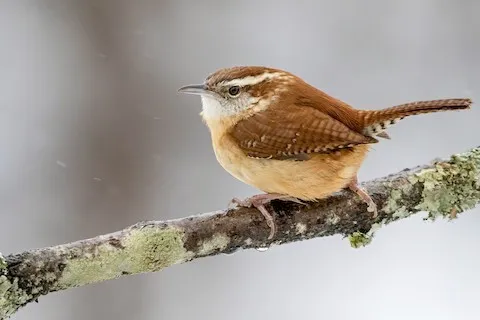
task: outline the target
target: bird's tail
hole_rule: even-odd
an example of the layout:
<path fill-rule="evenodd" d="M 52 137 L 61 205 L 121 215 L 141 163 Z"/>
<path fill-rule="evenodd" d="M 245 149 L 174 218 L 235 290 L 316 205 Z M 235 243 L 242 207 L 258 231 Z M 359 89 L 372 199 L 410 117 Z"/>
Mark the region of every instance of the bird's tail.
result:
<path fill-rule="evenodd" d="M 417 101 L 379 110 L 362 110 L 359 114 L 359 120 L 362 125 L 365 134 L 372 136 L 377 136 L 387 138 L 389 137 L 384 131 L 387 127 L 396 123 L 405 117 L 420 114 L 429 113 L 452 110 L 456 110 L 469 109 L 472 103 L 472 99 L 444 99 L 442 100 Z"/>

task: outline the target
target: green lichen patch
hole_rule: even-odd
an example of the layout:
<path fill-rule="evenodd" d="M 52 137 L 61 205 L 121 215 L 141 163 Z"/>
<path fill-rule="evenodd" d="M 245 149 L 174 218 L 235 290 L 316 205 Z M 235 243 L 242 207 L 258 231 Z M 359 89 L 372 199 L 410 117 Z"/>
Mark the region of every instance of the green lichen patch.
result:
<path fill-rule="evenodd" d="M 407 210 L 408 206 L 406 202 L 414 187 L 414 183 L 407 183 L 395 186 L 390 185 L 389 187 L 391 190 L 389 197 L 386 201 L 384 206 L 381 210 L 389 215 L 383 223 L 388 223 L 399 219 L 407 217 L 414 213 L 412 210 Z"/>
<path fill-rule="evenodd" d="M 0 319 L 5 319 L 9 317 L 15 313 L 18 309 L 20 307 L 27 303 L 27 301 L 30 301 L 32 297 L 28 295 L 25 291 L 19 288 L 17 281 L 18 279 L 14 279 L 13 283 L 4 275 L 0 275 Z"/>
<path fill-rule="evenodd" d="M 113 245 L 109 242 L 104 243 L 95 248 L 91 254 L 84 255 L 66 262 L 66 266 L 58 283 L 59 288 L 63 288 L 82 285 L 106 280 L 116 278 L 122 275 L 157 271 L 171 265 L 184 262 L 188 260 L 192 257 L 193 253 L 187 252 L 183 244 L 183 230 L 172 226 L 162 228 L 151 226 L 141 228 L 133 229 L 120 242 Z"/>
<path fill-rule="evenodd" d="M 11 316 L 17 311 L 19 307 L 23 305 L 33 297 L 27 294 L 24 290 L 20 289 L 18 285 L 18 279 L 10 280 L 7 276 L 7 265 L 6 261 L 0 252 L 0 319 L 5 319 Z"/>
<path fill-rule="evenodd" d="M 369 235 L 361 232 L 354 232 L 354 233 L 348 236 L 348 237 L 351 247 L 356 248 L 358 248 L 363 247 L 367 245 L 372 241 L 373 235 L 374 234 Z"/>
<path fill-rule="evenodd" d="M 2 299 L 3 299 L 5 294 L 12 286 L 12 285 L 6 276 L 2 275 L 1 277 L 0 275 L 0 307 L 2 304 Z"/>
<path fill-rule="evenodd" d="M 452 156 L 451 161 L 437 163 L 434 168 L 424 170 L 411 177 L 411 182 L 416 183 L 420 183 L 423 185 L 422 200 L 415 209 L 429 212 L 428 219 L 433 220 L 438 217 L 444 217 L 453 218 L 459 213 L 472 208 L 477 204 L 480 199 L 479 168 L 480 170 L 480 149 L 476 148 L 468 152 Z"/>

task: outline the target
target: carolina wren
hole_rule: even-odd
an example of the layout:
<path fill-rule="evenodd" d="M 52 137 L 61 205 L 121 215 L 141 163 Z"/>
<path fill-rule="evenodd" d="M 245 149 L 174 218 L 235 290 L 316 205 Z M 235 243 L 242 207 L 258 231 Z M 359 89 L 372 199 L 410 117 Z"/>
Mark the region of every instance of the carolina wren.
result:
<path fill-rule="evenodd" d="M 183 86 L 178 92 L 201 95 L 202 107 L 201 115 L 210 130 L 213 147 L 217 160 L 225 170 L 238 179 L 265 192 L 243 200 L 235 199 L 231 200 L 241 206 L 254 206 L 263 214 L 271 231 L 268 238 L 273 238 L 276 228 L 272 214 L 264 206 L 273 200 L 278 199 L 300 202 L 325 198 L 344 188 L 350 189 L 363 199 L 368 206 L 368 211 L 377 217 L 377 208 L 371 197 L 357 183 L 357 173 L 367 154 L 371 145 L 377 143 L 379 138 L 390 139 L 384 129 L 408 116 L 440 111 L 468 109 L 472 103 L 470 99 L 449 99 L 412 102 L 380 110 L 359 110 L 317 89 L 291 73 L 282 70 L 257 66 L 241 66 L 221 69 L 208 76 L 203 84 Z"/>

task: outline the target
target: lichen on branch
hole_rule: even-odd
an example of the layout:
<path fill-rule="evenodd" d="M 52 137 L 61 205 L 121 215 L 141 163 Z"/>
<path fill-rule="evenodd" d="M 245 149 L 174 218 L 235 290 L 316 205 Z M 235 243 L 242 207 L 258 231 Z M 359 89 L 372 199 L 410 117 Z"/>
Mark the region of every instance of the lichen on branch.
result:
<path fill-rule="evenodd" d="M 480 200 L 480 148 L 475 148 L 464 153 L 453 156 L 449 159 L 407 170 L 362 184 L 380 209 L 376 219 L 367 211 L 366 204 L 353 193 L 348 191 L 341 191 L 324 200 L 303 204 L 279 201 L 272 202 L 277 228 L 276 238 L 268 240 L 269 229 L 261 213 L 253 208 L 236 208 L 167 221 L 151 221 L 139 223 L 117 232 L 67 244 L 9 255 L 4 258 L 0 253 L 0 319 L 7 318 L 29 302 L 35 301 L 41 296 L 52 292 L 140 273 L 155 272 L 167 267 L 199 258 L 224 253 L 231 253 L 241 249 L 260 248 L 318 237 L 340 235 L 349 239 L 352 247 L 357 248 L 366 245 L 372 241 L 376 230 L 392 222 L 405 218 L 420 211 L 428 212 L 426 219 L 434 220 L 439 217 L 456 218 L 461 212 L 473 208 Z"/>
<path fill-rule="evenodd" d="M 395 180 L 389 181 L 390 194 L 382 211 L 388 214 L 382 219 L 374 223 L 367 233 L 355 232 L 348 236 L 351 244 L 355 248 L 365 246 L 371 242 L 375 232 L 382 226 L 389 223 L 409 216 L 420 211 L 428 212 L 426 220 L 434 220 L 440 217 L 450 219 L 455 219 L 462 212 L 475 207 L 480 200 L 480 148 L 475 148 L 464 153 L 452 155 L 448 161 L 438 160 L 427 166 L 417 168 L 417 170 L 407 170 L 407 183 L 397 184 Z M 420 196 L 419 200 L 411 196 L 418 193 Z M 416 205 L 411 204 L 413 199 Z"/>
<path fill-rule="evenodd" d="M 439 216 L 455 218 L 457 214 L 466 210 L 471 209 L 476 205 L 480 196 L 479 176 L 480 160 L 480 149 L 474 149 L 466 153 L 452 156 L 450 162 L 438 162 L 434 168 L 426 169 L 419 174 L 414 175 L 410 178 L 412 183 L 419 182 L 423 184 L 423 190 L 422 195 L 423 201 L 416 206 L 418 210 L 429 212 L 429 218 L 434 219 Z"/>

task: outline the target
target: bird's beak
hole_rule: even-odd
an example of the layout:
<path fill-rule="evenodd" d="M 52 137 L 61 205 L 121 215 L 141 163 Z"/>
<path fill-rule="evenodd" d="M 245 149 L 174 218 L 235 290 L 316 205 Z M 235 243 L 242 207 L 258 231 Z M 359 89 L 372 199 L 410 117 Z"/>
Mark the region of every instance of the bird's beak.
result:
<path fill-rule="evenodd" d="M 199 95 L 208 94 L 209 94 L 212 92 L 208 90 L 204 84 L 200 84 L 198 85 L 189 85 L 182 87 L 179 90 L 178 88 L 178 92 L 182 93 Z"/>

